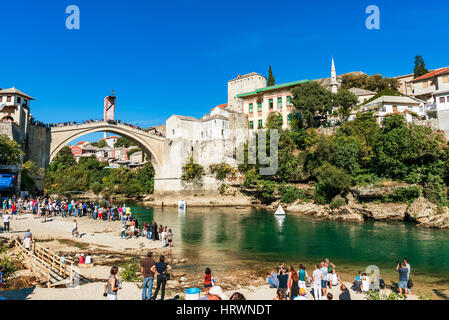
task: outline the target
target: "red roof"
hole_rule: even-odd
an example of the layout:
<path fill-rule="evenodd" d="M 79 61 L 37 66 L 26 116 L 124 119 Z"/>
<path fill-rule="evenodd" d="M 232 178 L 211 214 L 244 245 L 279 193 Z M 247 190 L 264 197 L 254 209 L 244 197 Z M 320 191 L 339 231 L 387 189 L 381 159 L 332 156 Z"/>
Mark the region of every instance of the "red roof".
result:
<path fill-rule="evenodd" d="M 418 81 L 427 79 L 432 78 L 436 76 L 441 75 L 447 73 L 449 73 L 449 67 L 444 67 L 446 68 L 442 68 L 434 70 L 413 80 L 411 81 Z"/>
<path fill-rule="evenodd" d="M 117 139 L 120 137 L 116 136 L 111 136 L 104 138 L 99 141 L 101 141 L 111 139 Z"/>
<path fill-rule="evenodd" d="M 216 108 L 218 107 L 221 108 L 227 107 L 228 104 L 226 103 L 218 105 L 217 106 L 211 109 L 211 111 Z"/>
<path fill-rule="evenodd" d="M 88 143 L 88 141 L 81 141 L 77 143 L 77 145 L 84 144 L 84 143 Z"/>

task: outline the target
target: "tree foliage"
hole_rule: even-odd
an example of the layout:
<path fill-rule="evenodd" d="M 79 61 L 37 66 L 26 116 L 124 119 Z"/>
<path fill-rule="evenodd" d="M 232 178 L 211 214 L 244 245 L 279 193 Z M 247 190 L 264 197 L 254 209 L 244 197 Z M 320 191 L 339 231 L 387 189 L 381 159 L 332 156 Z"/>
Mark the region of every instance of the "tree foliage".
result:
<path fill-rule="evenodd" d="M 429 71 L 426 69 L 424 60 L 421 55 L 417 55 L 416 57 L 415 55 L 414 70 L 414 78 L 417 78 L 428 73 Z"/>
<path fill-rule="evenodd" d="M 9 139 L 8 135 L 0 135 L 0 164 L 5 165 L 12 165 L 19 164 L 21 160 L 21 157 L 23 157 L 23 153 L 21 149 L 20 150 L 20 146 L 16 141 Z"/>
<path fill-rule="evenodd" d="M 274 86 L 275 84 L 275 79 L 272 73 L 272 69 L 270 64 L 269 69 L 267 82 L 267 86 Z"/>
<path fill-rule="evenodd" d="M 297 113 L 301 114 L 302 125 L 307 128 L 312 127 L 317 127 L 319 123 L 316 117 L 319 116 L 325 116 L 332 108 L 332 96 L 330 92 L 317 83 L 313 82 L 303 84 L 292 89 L 292 103 Z"/>
<path fill-rule="evenodd" d="M 200 165 L 194 162 L 193 157 L 190 157 L 189 162 L 185 164 L 182 168 L 182 171 L 181 180 L 186 181 L 193 181 L 202 179 L 202 178 L 204 174 L 204 168 Z"/>

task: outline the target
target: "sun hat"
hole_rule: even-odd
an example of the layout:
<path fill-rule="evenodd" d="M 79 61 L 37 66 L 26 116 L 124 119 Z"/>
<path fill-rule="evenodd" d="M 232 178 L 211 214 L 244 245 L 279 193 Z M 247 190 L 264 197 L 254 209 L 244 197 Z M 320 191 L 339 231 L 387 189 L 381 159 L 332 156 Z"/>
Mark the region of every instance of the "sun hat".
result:
<path fill-rule="evenodd" d="M 227 299 L 227 297 L 223 292 L 221 287 L 219 286 L 214 286 L 210 288 L 209 293 L 211 295 L 216 295 L 220 297 L 223 300 Z"/>

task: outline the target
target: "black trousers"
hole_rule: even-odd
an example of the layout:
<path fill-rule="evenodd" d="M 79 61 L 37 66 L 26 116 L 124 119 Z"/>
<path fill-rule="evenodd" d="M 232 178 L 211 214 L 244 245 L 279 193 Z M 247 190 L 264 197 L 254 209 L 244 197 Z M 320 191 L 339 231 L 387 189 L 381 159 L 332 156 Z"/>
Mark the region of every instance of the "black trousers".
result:
<path fill-rule="evenodd" d="M 164 300 L 165 294 L 165 288 L 167 280 L 163 280 L 158 278 L 157 281 L 157 287 L 152 298 L 152 300 L 156 300 L 160 289 L 162 285 L 161 296 L 161 300 Z"/>
<path fill-rule="evenodd" d="M 10 223 L 8 222 L 4 222 L 4 230 L 6 231 L 10 231 Z"/>

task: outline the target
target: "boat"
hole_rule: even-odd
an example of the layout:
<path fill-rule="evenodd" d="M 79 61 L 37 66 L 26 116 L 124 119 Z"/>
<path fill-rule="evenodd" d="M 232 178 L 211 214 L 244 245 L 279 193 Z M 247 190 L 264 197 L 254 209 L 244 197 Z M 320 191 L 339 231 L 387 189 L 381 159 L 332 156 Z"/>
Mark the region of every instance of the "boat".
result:
<path fill-rule="evenodd" d="M 285 215 L 285 212 L 281 205 L 280 204 L 274 214 L 275 215 Z"/>
<path fill-rule="evenodd" d="M 179 200 L 178 203 L 178 211 L 183 212 L 186 210 L 186 201 L 184 200 Z"/>

